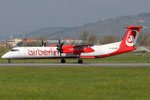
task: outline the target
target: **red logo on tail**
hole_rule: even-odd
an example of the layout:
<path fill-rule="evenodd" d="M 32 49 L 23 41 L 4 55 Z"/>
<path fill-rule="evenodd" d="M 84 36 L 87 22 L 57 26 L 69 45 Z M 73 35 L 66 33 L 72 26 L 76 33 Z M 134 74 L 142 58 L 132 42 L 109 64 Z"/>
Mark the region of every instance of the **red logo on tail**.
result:
<path fill-rule="evenodd" d="M 134 36 L 132 35 L 130 35 L 127 40 L 128 43 L 133 43 L 134 39 Z"/>
<path fill-rule="evenodd" d="M 135 31 L 129 31 L 126 42 L 127 47 L 128 46 L 133 46 L 134 44 L 133 43 L 135 39 L 137 32 Z"/>

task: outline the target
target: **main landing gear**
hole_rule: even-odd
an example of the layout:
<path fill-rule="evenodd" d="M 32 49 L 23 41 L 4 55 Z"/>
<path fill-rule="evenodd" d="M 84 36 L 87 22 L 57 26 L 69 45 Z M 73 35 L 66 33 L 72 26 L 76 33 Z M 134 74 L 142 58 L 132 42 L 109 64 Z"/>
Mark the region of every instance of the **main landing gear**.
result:
<path fill-rule="evenodd" d="M 66 63 L 66 60 L 65 59 L 61 59 L 61 63 Z"/>
<path fill-rule="evenodd" d="M 82 59 L 78 59 L 78 63 L 81 64 L 83 63 L 83 60 Z M 66 60 L 65 59 L 61 59 L 61 63 L 66 63 Z"/>
<path fill-rule="evenodd" d="M 78 63 L 81 64 L 83 63 L 83 61 L 80 56 L 79 54 L 78 57 Z"/>
<path fill-rule="evenodd" d="M 12 60 L 10 59 L 8 59 L 8 63 L 11 64 L 12 62 Z"/>

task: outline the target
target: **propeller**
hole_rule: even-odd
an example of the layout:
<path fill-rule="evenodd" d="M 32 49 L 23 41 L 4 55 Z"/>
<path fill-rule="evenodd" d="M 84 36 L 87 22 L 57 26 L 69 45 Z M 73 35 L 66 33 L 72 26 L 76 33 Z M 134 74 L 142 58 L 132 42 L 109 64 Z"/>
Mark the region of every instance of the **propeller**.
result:
<path fill-rule="evenodd" d="M 57 46 L 56 44 L 57 48 L 58 52 L 59 51 L 61 57 L 62 52 L 63 54 L 62 46 L 65 44 L 60 42 L 62 41 L 59 39 Z"/>
<path fill-rule="evenodd" d="M 43 43 L 41 43 L 43 47 L 46 46 L 46 42 L 45 44 L 43 39 L 42 42 Z"/>

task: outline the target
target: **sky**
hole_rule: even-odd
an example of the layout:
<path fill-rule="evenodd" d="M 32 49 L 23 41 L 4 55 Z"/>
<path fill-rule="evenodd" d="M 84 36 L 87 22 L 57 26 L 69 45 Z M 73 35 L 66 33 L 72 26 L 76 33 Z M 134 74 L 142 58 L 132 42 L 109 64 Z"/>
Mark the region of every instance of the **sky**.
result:
<path fill-rule="evenodd" d="M 150 12 L 150 0 L 0 0 L 0 33 L 3 34 L 12 34 L 10 35 L 17 34 L 27 33 L 29 32 L 36 29 L 48 27 L 69 27 L 80 26 L 84 24 L 101 20 L 103 18 L 112 18 L 127 15 L 136 15 L 140 13 L 146 12 Z"/>

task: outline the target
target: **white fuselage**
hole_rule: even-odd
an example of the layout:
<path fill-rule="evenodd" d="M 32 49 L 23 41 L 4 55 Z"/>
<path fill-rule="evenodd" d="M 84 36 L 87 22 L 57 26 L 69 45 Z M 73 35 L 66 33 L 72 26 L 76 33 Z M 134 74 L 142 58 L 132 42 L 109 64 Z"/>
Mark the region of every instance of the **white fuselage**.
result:
<path fill-rule="evenodd" d="M 2 56 L 2 58 L 11 59 L 46 59 L 55 58 L 53 59 L 62 58 L 76 58 L 79 56 L 72 53 L 62 53 L 62 56 L 60 56 L 59 51 L 58 53 L 57 47 L 17 47 L 15 48 L 14 48 L 10 51 L 6 53 L 6 54 Z M 89 56 L 99 56 L 109 54 L 114 52 L 118 50 L 121 43 L 122 42 L 115 42 L 117 43 L 112 43 L 104 45 L 95 45 L 91 47 L 94 51 L 89 53 L 81 53 L 80 57 L 84 56 L 86 59 L 86 55 L 88 59 Z"/>

